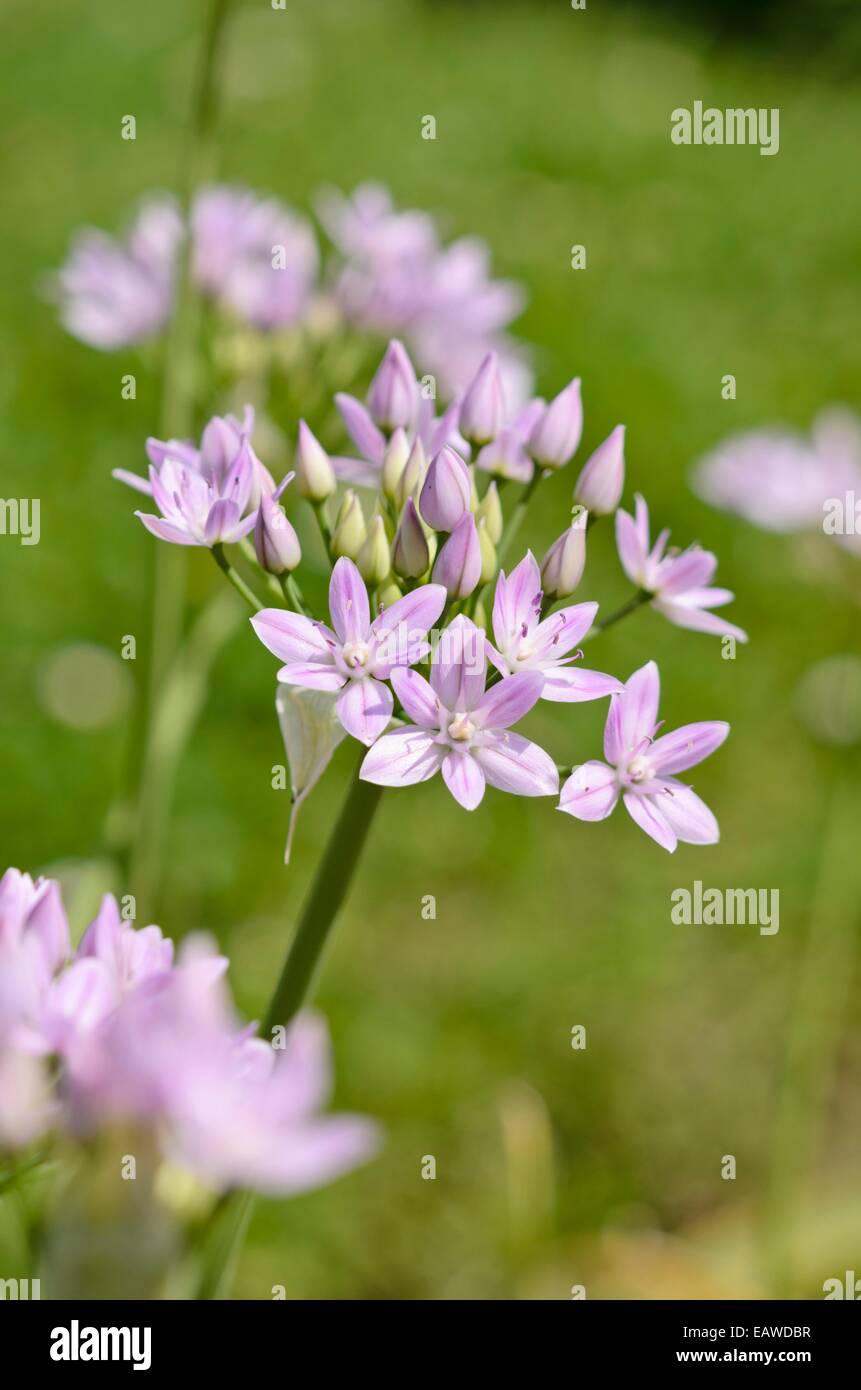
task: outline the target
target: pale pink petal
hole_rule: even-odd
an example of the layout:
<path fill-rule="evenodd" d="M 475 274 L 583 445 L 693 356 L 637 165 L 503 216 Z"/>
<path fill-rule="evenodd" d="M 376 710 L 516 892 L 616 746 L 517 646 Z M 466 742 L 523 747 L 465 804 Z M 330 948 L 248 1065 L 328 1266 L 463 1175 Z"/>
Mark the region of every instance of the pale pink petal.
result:
<path fill-rule="evenodd" d="M 376 640 L 376 653 L 387 674 L 392 667 L 405 666 L 418 658 L 417 645 L 438 620 L 446 603 L 447 595 L 444 586 L 429 584 L 420 587 L 397 601 L 381 613 L 371 624 L 370 637 Z"/>
<path fill-rule="evenodd" d="M 289 663 L 323 660 L 332 665 L 333 654 L 320 625 L 301 615 L 277 607 L 262 610 L 249 620 L 261 642 L 280 659 Z"/>
<path fill-rule="evenodd" d="M 391 683 L 400 702 L 406 712 L 418 725 L 435 730 L 439 729 L 441 708 L 439 700 L 429 682 L 417 672 L 408 668 L 396 668 L 391 675 Z"/>
<path fill-rule="evenodd" d="M 635 521 L 626 511 L 620 509 L 616 512 L 615 523 L 617 549 L 621 565 L 629 579 L 639 587 L 643 581 L 647 551 L 642 544 Z"/>
<path fill-rule="evenodd" d="M 116 479 L 126 484 L 139 492 L 152 497 L 152 485 L 148 480 L 134 473 L 124 469 L 113 469 L 112 476 Z"/>
<path fill-rule="evenodd" d="M 692 547 L 680 555 L 665 559 L 661 562 L 656 577 L 656 586 L 660 591 L 662 597 L 670 598 L 691 589 L 707 585 L 713 576 L 717 567 L 717 560 L 714 554 L 696 547 Z"/>
<path fill-rule="evenodd" d="M 474 747 L 473 754 L 489 784 L 500 790 L 523 796 L 555 795 L 558 791 L 558 773 L 555 763 L 539 746 L 516 733 L 505 731 Z"/>
<path fill-rule="evenodd" d="M 473 709 L 484 693 L 486 673 L 485 637 L 483 631 L 464 616 L 459 616 L 443 630 L 433 656 L 431 667 L 430 683 L 444 706 L 449 710 L 467 711 Z"/>
<path fill-rule="evenodd" d="M 445 751 L 434 739 L 433 734 L 414 726 L 407 726 L 387 732 L 370 748 L 362 763 L 360 774 L 362 779 L 383 786 L 407 786 L 427 780 L 439 770 Z"/>
<path fill-rule="evenodd" d="M 508 577 L 502 570 L 498 578 L 495 593 L 492 622 L 495 639 L 499 647 L 506 648 L 517 638 L 524 626 L 530 627 L 537 617 L 541 595 L 541 579 L 539 567 L 531 552 L 527 553 Z"/>
<path fill-rule="evenodd" d="M 623 693 L 613 698 L 605 728 L 604 741 L 604 752 L 608 762 L 618 766 L 627 755 L 634 753 L 655 732 L 660 689 L 658 669 L 655 662 L 651 661 L 635 672 L 626 683 Z"/>
<path fill-rule="evenodd" d="M 677 837 L 668 820 L 658 808 L 657 797 L 646 796 L 636 792 L 628 791 L 623 796 L 625 806 L 633 820 L 652 838 L 660 845 L 672 853 L 676 849 Z"/>
<path fill-rule="evenodd" d="M 522 672 L 507 677 L 489 688 L 473 711 L 474 723 L 487 729 L 506 728 L 515 723 L 531 710 L 541 697 L 545 679 L 544 672 Z"/>
<path fill-rule="evenodd" d="M 542 699 L 557 702 L 583 702 L 601 698 L 620 693 L 624 688 L 621 682 L 616 678 L 606 674 L 585 669 L 577 665 L 545 671 L 545 683 L 542 692 Z"/>
<path fill-rule="evenodd" d="M 350 680 L 336 702 L 336 711 L 342 725 L 351 735 L 366 745 L 372 744 L 385 730 L 391 718 L 393 709 L 393 696 L 388 686 L 372 678 L 368 677 L 361 680 Z"/>
<path fill-rule="evenodd" d="M 340 557 L 334 566 L 329 587 L 329 603 L 332 625 L 341 643 L 363 641 L 367 638 L 370 626 L 370 611 L 366 586 L 356 565 L 348 557 Z"/>
<path fill-rule="evenodd" d="M 348 679 L 331 664 L 323 661 L 313 661 L 309 662 L 292 662 L 280 668 L 277 673 L 277 680 L 283 684 L 330 692 L 339 691 L 345 684 Z"/>
<path fill-rule="evenodd" d="M 373 464 L 366 461 L 343 456 L 332 456 L 330 461 L 337 476 L 340 480 L 360 486 L 372 488 L 378 487 L 381 479 L 381 464 Z"/>
<path fill-rule="evenodd" d="M 719 842 L 719 828 L 716 819 L 711 811 L 692 789 L 674 781 L 665 783 L 665 790 L 655 797 L 656 803 L 665 819 L 669 822 L 679 841 L 697 844 L 711 844 Z"/>
<path fill-rule="evenodd" d="M 592 627 L 599 605 L 593 601 L 570 606 L 550 615 L 535 629 L 530 646 L 536 658 L 557 659 L 567 655 Z"/>
<path fill-rule="evenodd" d="M 651 606 L 675 625 L 686 629 L 704 632 L 721 637 L 733 637 L 742 642 L 748 642 L 748 635 L 745 631 L 724 619 L 720 615 L 679 602 L 655 600 Z"/>
<path fill-rule="evenodd" d="M 680 772 L 697 764 L 714 752 L 725 740 L 729 732 L 729 724 L 723 721 L 703 721 L 684 726 L 657 739 L 652 745 L 647 755 L 657 774 L 665 775 Z"/>
<path fill-rule="evenodd" d="M 476 808 L 482 800 L 485 790 L 485 778 L 478 764 L 468 751 L 447 753 L 442 762 L 442 775 L 448 789 L 461 806 L 470 811 Z"/>
<path fill-rule="evenodd" d="M 590 821 L 602 820 L 609 816 L 617 803 L 620 791 L 614 769 L 599 761 L 593 760 L 576 767 L 562 788 L 559 809 L 581 820 Z"/>
<path fill-rule="evenodd" d="M 382 432 L 376 425 L 366 407 L 353 397 L 345 393 L 337 393 L 335 397 L 335 402 L 347 430 L 361 455 L 374 463 L 382 463 L 386 445 L 385 437 Z"/>
<path fill-rule="evenodd" d="M 188 532 L 154 515 L 136 511 L 135 514 L 152 534 L 161 539 L 169 542 L 189 546 L 200 546 L 204 543 L 198 540 Z"/>

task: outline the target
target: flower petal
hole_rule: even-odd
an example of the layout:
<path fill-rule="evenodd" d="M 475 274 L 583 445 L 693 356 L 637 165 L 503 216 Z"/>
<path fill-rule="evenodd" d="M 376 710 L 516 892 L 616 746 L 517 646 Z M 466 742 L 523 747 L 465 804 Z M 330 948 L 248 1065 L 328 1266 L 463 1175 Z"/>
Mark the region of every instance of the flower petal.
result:
<path fill-rule="evenodd" d="M 689 787 L 674 782 L 666 784 L 665 793 L 661 793 L 656 799 L 662 816 L 670 825 L 679 841 L 697 844 L 711 844 L 719 842 L 719 828 L 716 818 L 706 804 Z"/>
<path fill-rule="evenodd" d="M 602 820 L 609 816 L 616 805 L 619 795 L 619 787 L 614 769 L 597 760 L 592 760 L 576 767 L 563 786 L 558 808 L 577 818 L 586 821 Z"/>
<path fill-rule="evenodd" d="M 656 797 L 628 791 L 623 796 L 625 806 L 635 823 L 660 845 L 672 853 L 676 849 L 677 837 L 672 827 L 659 808 Z"/>
<path fill-rule="evenodd" d="M 624 687 L 618 679 L 610 675 L 585 669 L 575 665 L 545 671 L 545 681 L 542 695 L 543 699 L 556 702 L 583 702 L 621 693 Z"/>
<path fill-rule="evenodd" d="M 497 645 L 504 650 L 517 645 L 524 626 L 531 627 L 536 620 L 541 594 L 541 574 L 537 563 L 530 550 L 508 577 L 501 570 L 496 585 L 492 619 L 494 635 Z"/>
<path fill-rule="evenodd" d="M 593 625 L 598 606 L 594 601 L 570 606 L 550 615 L 536 628 L 531 645 L 535 656 L 550 659 L 562 658 L 583 638 Z"/>
<path fill-rule="evenodd" d="M 444 629 L 434 652 L 431 666 L 430 683 L 446 709 L 465 711 L 473 709 L 480 701 L 484 692 L 486 672 L 485 636 L 482 630 L 464 616 L 459 616 Z"/>
<path fill-rule="evenodd" d="M 189 546 L 199 546 L 204 544 L 189 533 L 155 515 L 136 511 L 135 514 L 152 534 L 161 539 L 169 542 Z"/>
<path fill-rule="evenodd" d="M 376 741 L 363 760 L 360 772 L 361 779 L 383 786 L 408 786 L 427 780 L 440 769 L 445 750 L 436 743 L 432 734 L 413 725 L 389 731 Z"/>
<path fill-rule="evenodd" d="M 679 602 L 666 600 L 655 600 L 651 606 L 675 625 L 692 630 L 700 631 L 719 636 L 731 636 L 742 642 L 748 642 L 748 635 L 745 631 L 729 622 L 717 614 Z"/>
<path fill-rule="evenodd" d="M 318 624 L 303 616 L 280 608 L 268 608 L 262 610 L 249 620 L 260 641 L 281 660 L 289 663 L 313 661 L 323 661 L 327 664 L 333 664 L 333 654 L 324 634 Z"/>
<path fill-rule="evenodd" d="M 411 655 L 417 643 L 423 639 L 439 618 L 445 605 L 447 597 L 445 588 L 441 585 L 430 584 L 422 586 L 395 602 L 378 616 L 371 625 L 371 637 L 376 640 L 380 661 L 388 668 L 407 665 L 418 657 Z"/>
<path fill-rule="evenodd" d="M 557 795 L 559 778 L 556 765 L 546 752 L 536 744 L 513 732 L 505 731 L 474 747 L 473 754 L 489 784 L 500 790 L 523 796 Z"/>
<path fill-rule="evenodd" d="M 291 663 L 281 667 L 277 673 L 277 680 L 283 684 L 321 691 L 333 692 L 341 690 L 347 679 L 333 665 L 322 662 L 311 661 Z"/>
<path fill-rule="evenodd" d="M 391 682 L 397 696 L 407 714 L 418 725 L 435 730 L 439 729 L 441 709 L 439 700 L 428 681 L 416 671 L 408 668 L 397 668 L 392 671 Z"/>
<path fill-rule="evenodd" d="M 335 402 L 347 430 L 361 455 L 373 463 L 382 464 L 385 448 L 385 438 L 382 432 L 376 425 L 366 407 L 353 397 L 345 393 L 338 393 L 335 397 Z"/>
<path fill-rule="evenodd" d="M 629 579 L 639 587 L 643 582 L 648 546 L 648 538 L 644 548 L 637 524 L 631 516 L 621 508 L 616 513 L 615 521 L 616 543 L 621 565 Z"/>
<path fill-rule="evenodd" d="M 604 753 L 608 762 L 617 766 L 629 754 L 633 753 L 646 739 L 651 739 L 655 730 L 660 690 L 660 683 L 657 665 L 651 660 L 629 678 L 622 693 L 613 698 L 604 732 Z"/>
<path fill-rule="evenodd" d="M 393 709 L 393 696 L 388 686 L 370 677 L 359 680 L 352 680 L 348 682 L 336 704 L 336 712 L 344 728 L 354 737 L 366 745 L 372 744 L 385 730 L 391 718 Z"/>
<path fill-rule="evenodd" d="M 662 775 L 680 772 L 697 764 L 714 752 L 725 740 L 729 732 L 729 724 L 724 721 L 704 721 L 684 726 L 657 739 L 649 750 L 649 760 L 657 773 Z"/>
<path fill-rule="evenodd" d="M 474 810 L 482 800 L 486 788 L 485 778 L 475 758 L 467 751 L 447 753 L 442 762 L 442 775 L 447 787 L 455 799 L 467 810 Z"/>
<path fill-rule="evenodd" d="M 505 678 L 487 690 L 480 702 L 474 707 L 473 714 L 474 722 L 487 729 L 504 729 L 515 723 L 533 708 L 541 697 L 545 680 L 544 672 L 521 672 Z"/>
<path fill-rule="evenodd" d="M 341 643 L 362 641 L 367 638 L 370 626 L 370 610 L 366 586 L 355 563 L 347 557 L 340 557 L 334 566 L 329 587 L 329 603 L 332 625 Z"/>

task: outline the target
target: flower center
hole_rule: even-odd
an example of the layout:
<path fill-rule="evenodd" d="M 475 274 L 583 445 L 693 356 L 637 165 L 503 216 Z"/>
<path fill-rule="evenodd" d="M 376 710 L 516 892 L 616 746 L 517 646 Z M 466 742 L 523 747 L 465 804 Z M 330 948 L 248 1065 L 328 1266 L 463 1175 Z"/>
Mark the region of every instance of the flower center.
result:
<path fill-rule="evenodd" d="M 364 640 L 343 644 L 342 655 L 346 666 L 351 670 L 357 670 L 365 667 L 369 657 L 369 646 Z"/>
<path fill-rule="evenodd" d="M 637 755 L 631 761 L 628 766 L 627 773 L 631 782 L 638 784 L 645 782 L 651 779 L 653 775 L 653 771 L 652 766 L 648 759 L 641 755 Z"/>
<path fill-rule="evenodd" d="M 461 712 L 455 714 L 448 726 L 447 731 L 450 738 L 457 742 L 468 742 L 475 733 L 475 726 L 467 713 Z"/>

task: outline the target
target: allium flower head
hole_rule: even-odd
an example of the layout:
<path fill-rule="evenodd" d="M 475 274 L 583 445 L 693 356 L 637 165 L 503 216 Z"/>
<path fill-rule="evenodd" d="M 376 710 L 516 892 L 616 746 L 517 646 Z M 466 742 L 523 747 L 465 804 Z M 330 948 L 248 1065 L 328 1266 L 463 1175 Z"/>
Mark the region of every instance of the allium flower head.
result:
<path fill-rule="evenodd" d="M 503 570 L 497 580 L 493 611 L 493 629 L 496 646 L 488 642 L 488 655 L 495 666 L 505 675 L 526 671 L 542 672 L 545 677 L 541 698 L 559 702 L 580 702 L 604 697 L 621 691 L 623 687 L 617 678 L 571 665 L 582 653 L 571 651 L 592 627 L 598 608 L 597 603 L 583 603 L 564 608 L 541 619 L 543 597 L 539 567 L 529 551 L 507 578 Z"/>
<path fill-rule="evenodd" d="M 605 762 L 591 761 L 578 766 L 562 787 L 559 809 L 583 821 L 601 820 L 609 816 L 621 796 L 632 819 L 662 847 L 674 852 L 678 842 L 709 844 L 719 841 L 718 825 L 711 811 L 691 789 L 672 776 L 699 763 L 717 749 L 726 739 L 730 725 L 721 721 L 697 722 L 656 738 L 660 686 L 657 666 L 651 661 L 630 676 L 621 694 L 612 697 L 604 734 Z"/>
<path fill-rule="evenodd" d="M 405 786 L 424 781 L 440 771 L 453 797 L 468 810 L 475 809 L 483 798 L 486 784 L 523 796 L 553 795 L 559 786 L 556 765 L 540 747 L 510 729 L 540 698 L 545 681 L 541 672 L 530 672 L 507 677 L 486 690 L 485 634 L 467 618 L 458 616 L 442 634 L 432 657 L 430 682 L 415 671 L 402 668 L 392 671 L 391 682 L 404 709 L 414 723 L 383 735 L 365 756 L 360 773 L 362 779 L 385 786 Z"/>
<path fill-rule="evenodd" d="M 385 683 L 396 667 L 412 665 L 428 652 L 427 633 L 440 616 L 446 599 L 445 590 L 436 584 L 422 586 L 396 602 L 372 620 L 367 589 L 357 567 L 350 559 L 342 558 L 335 564 L 330 582 L 329 600 L 332 628 L 283 609 L 265 609 L 250 620 L 258 638 L 286 664 L 278 672 L 279 681 L 316 690 L 341 691 L 335 708 L 346 731 L 368 745 L 384 731 L 393 713 L 393 697 Z"/>
<path fill-rule="evenodd" d="M 708 610 L 731 601 L 734 596 L 731 591 L 709 586 L 717 567 L 716 555 L 693 545 L 681 553 L 666 552 L 670 532 L 664 529 L 650 549 L 648 508 L 643 498 L 637 494 L 634 519 L 621 508 L 616 514 L 616 538 L 619 557 L 626 574 L 639 588 L 653 595 L 651 606 L 676 625 L 721 636 L 732 636 L 743 642 L 747 641 L 747 633 Z"/>

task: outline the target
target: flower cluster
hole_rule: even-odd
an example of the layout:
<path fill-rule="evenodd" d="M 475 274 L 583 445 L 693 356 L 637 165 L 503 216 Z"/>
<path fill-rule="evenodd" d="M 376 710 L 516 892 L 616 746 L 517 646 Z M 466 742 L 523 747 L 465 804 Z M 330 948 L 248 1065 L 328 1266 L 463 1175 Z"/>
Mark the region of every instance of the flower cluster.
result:
<path fill-rule="evenodd" d="M 267 333 L 322 320 L 358 327 L 375 335 L 405 337 L 447 394 L 461 389 L 491 346 L 500 351 L 511 390 L 523 396 L 530 376 L 521 352 L 503 331 L 523 306 L 520 287 L 491 278 L 488 248 L 478 239 L 464 239 L 442 247 L 433 219 L 425 213 L 396 210 L 386 189 L 367 183 L 348 198 L 331 191 L 319 197 L 320 220 L 335 246 L 326 266 L 311 222 L 273 198 L 263 198 L 239 186 L 219 185 L 204 188 L 195 196 L 186 224 L 175 201 L 167 196 L 148 198 L 122 241 L 91 228 L 79 232 L 54 283 L 62 320 L 69 332 L 93 347 L 108 351 L 137 344 L 162 332 L 175 308 L 180 260 L 187 237 L 190 273 L 194 287 L 233 321 Z"/>
<path fill-rule="evenodd" d="M 241 1185 L 276 1194 L 294 1193 L 326 1183 L 368 1158 L 378 1145 L 375 1126 L 358 1116 L 318 1114 L 329 1097 L 330 1071 L 326 1029 L 318 1016 L 300 1015 L 282 1038 L 268 1044 L 235 1020 L 223 980 L 228 962 L 205 938 L 188 938 L 176 960 L 173 945 L 154 925 L 138 931 L 121 918 L 116 901 L 108 895 L 74 952 L 58 884 L 9 869 L 0 881 L 0 1149 L 28 1144 L 55 1127 L 81 1139 L 118 1125 L 138 1127 L 157 1137 L 164 1160 L 193 1173 L 215 1192 Z"/>
<path fill-rule="evenodd" d="M 438 418 L 402 342 L 391 341 L 363 402 L 343 394 L 336 399 L 356 454 L 331 457 L 302 421 L 291 474 L 277 487 L 250 445 L 252 419 L 210 421 L 200 445 L 149 442 L 150 484 L 125 474 L 123 480 L 150 491 L 163 516 L 140 518 L 163 541 L 221 547 L 254 531 L 254 556 L 260 570 L 285 576 L 300 564 L 300 544 L 277 499 L 289 479 L 314 506 L 332 562 L 328 623 L 311 613 L 293 576 L 283 590 L 287 606 L 264 606 L 220 554 L 218 560 L 257 609 L 251 620 L 259 640 L 281 660 L 278 682 L 329 696 L 342 729 L 368 747 L 360 776 L 383 786 L 407 786 L 440 773 L 453 797 L 468 810 L 478 807 L 487 785 L 521 796 L 557 795 L 561 770 L 545 751 L 512 728 L 541 700 L 563 703 L 610 699 L 604 764 L 587 763 L 573 770 L 563 788 L 559 808 L 583 820 L 603 819 L 621 795 L 635 821 L 663 847 L 717 840 L 717 823 L 696 796 L 670 776 L 708 756 L 727 736 L 723 723 L 695 724 L 656 739 L 658 673 L 652 662 L 627 681 L 582 666 L 580 644 L 601 629 L 596 602 L 565 603 L 582 581 L 589 523 L 615 512 L 619 561 L 636 588 L 624 612 L 647 603 L 677 626 L 746 640 L 746 634 L 711 611 L 733 595 L 710 584 L 718 561 L 699 546 L 669 553 L 666 531 L 651 546 L 647 504 L 638 496 L 633 517 L 619 507 L 625 485 L 624 428 L 619 425 L 586 461 L 573 487 L 570 522 L 539 563 L 529 550 L 509 573 L 499 563 L 511 539 L 500 493 L 517 478 L 523 485 L 515 516 L 541 478 L 567 465 L 579 446 L 583 418 L 579 378 L 548 402 L 537 398 L 511 416 L 497 354 L 489 351 L 466 388 Z M 342 492 L 333 521 L 328 509 L 342 481 L 355 484 Z M 369 509 L 354 488 L 375 491 Z"/>

